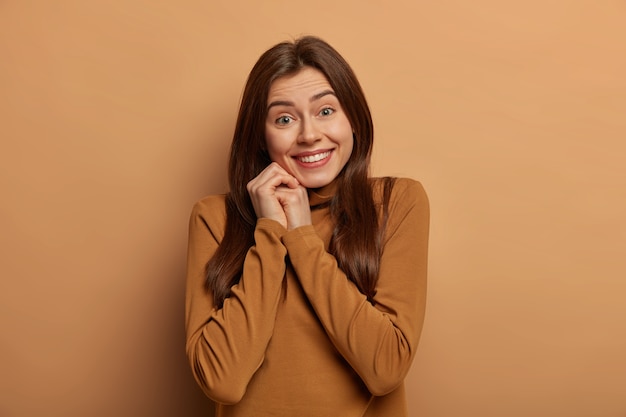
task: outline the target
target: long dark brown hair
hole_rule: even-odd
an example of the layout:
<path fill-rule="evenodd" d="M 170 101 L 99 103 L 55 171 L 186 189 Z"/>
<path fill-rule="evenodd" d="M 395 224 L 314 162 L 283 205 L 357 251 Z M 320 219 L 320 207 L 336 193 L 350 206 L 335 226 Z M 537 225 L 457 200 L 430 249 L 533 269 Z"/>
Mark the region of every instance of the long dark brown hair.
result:
<path fill-rule="evenodd" d="M 337 179 L 337 191 L 330 204 L 330 212 L 335 225 L 329 249 L 336 258 L 339 266 L 372 303 L 378 276 L 386 209 L 393 180 L 385 181 L 383 196 L 383 214 L 381 222 L 374 202 L 372 186 L 368 176 L 373 140 L 373 124 L 369 108 L 360 85 L 352 69 L 339 53 L 326 42 L 316 37 L 306 36 L 291 42 L 282 42 L 267 50 L 257 61 L 250 73 L 243 93 L 230 152 L 229 167 L 229 192 L 226 197 L 226 220 L 225 235 L 218 248 L 207 264 L 207 286 L 213 293 L 215 305 L 219 308 L 230 293 L 230 288 L 239 281 L 247 251 L 254 243 L 254 231 L 257 218 L 246 187 L 247 183 L 258 175 L 271 161 L 265 148 L 265 120 L 267 116 L 267 100 L 271 85 L 278 78 L 296 73 L 304 67 L 314 67 L 324 74 L 334 91 L 354 131 L 354 143 L 351 156 Z"/>

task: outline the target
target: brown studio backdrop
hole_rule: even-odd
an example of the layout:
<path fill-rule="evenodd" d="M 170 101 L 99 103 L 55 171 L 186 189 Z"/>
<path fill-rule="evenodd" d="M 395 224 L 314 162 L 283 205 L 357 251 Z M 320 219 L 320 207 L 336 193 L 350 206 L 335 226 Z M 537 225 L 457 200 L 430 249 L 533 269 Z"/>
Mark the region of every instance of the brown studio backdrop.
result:
<path fill-rule="evenodd" d="M 261 51 L 274 43 L 301 34 L 317 34 L 329 40 L 353 64 L 370 101 L 376 124 L 374 174 L 409 176 L 422 180 L 431 198 L 432 222 L 428 312 L 418 356 L 407 380 L 411 416 L 436 417 L 521 416 L 625 417 L 626 334 L 624 330 L 626 278 L 626 170 L 624 166 L 626 119 L 625 3 L 610 1 L 425 1 L 305 3 L 234 1 L 201 2 L 95 1 L 21 2 L 8 0 L 0 4 L 1 271 L 0 290 L 0 413 L 2 417 L 59 416 L 207 416 L 211 409 L 193 382 L 184 357 L 183 298 L 187 217 L 194 201 L 206 194 L 225 191 L 225 161 L 244 78 Z"/>

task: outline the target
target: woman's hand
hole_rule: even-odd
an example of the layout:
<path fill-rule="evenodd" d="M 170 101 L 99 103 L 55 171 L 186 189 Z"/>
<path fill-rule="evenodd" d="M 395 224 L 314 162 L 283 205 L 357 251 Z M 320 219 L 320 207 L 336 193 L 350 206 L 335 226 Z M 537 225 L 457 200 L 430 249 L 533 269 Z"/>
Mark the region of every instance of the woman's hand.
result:
<path fill-rule="evenodd" d="M 289 230 L 311 223 L 311 216 L 307 192 L 306 188 L 300 185 L 296 178 L 291 175 L 274 161 L 256 177 L 246 185 L 255 211 L 258 218 L 268 218 L 279 222 L 284 227 Z"/>
<path fill-rule="evenodd" d="M 291 230 L 301 226 L 312 224 L 311 215 L 307 191 L 306 188 L 298 184 L 295 188 L 291 188 L 283 186 L 276 189 L 276 195 L 284 211 L 287 221 L 287 229 Z"/>

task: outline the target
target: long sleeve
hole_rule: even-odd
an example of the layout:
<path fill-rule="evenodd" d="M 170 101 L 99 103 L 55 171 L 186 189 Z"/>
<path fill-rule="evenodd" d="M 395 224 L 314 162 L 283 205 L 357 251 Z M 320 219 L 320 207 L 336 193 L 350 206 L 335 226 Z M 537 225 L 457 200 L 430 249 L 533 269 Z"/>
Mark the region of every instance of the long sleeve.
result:
<path fill-rule="evenodd" d="M 225 220 L 224 196 L 216 196 L 203 199 L 195 205 L 190 218 L 189 233 L 186 300 L 186 332 L 187 336 L 186 351 L 195 378 L 207 396 L 219 403 L 236 404 L 243 396 L 250 380 L 263 361 L 266 348 L 272 335 L 285 269 L 286 250 L 280 240 L 285 230 L 279 223 L 266 219 L 259 219 L 255 231 L 255 245 L 249 249 L 244 264 L 243 274 L 238 284 L 232 287 L 230 297 L 226 299 L 222 308 L 216 309 L 213 302 L 213 294 L 205 289 L 205 265 L 217 248 L 223 236 Z"/>
<path fill-rule="evenodd" d="M 397 181 L 392 194 L 386 236 L 382 255 L 374 307 L 338 267 L 335 258 L 325 250 L 324 243 L 313 226 L 304 226 L 288 232 L 282 238 L 299 280 L 323 327 L 336 348 L 359 375 L 373 395 L 385 395 L 397 387 L 403 380 L 412 362 L 420 336 L 425 309 L 429 213 L 428 199 L 420 183 L 412 180 L 404 179 Z"/>

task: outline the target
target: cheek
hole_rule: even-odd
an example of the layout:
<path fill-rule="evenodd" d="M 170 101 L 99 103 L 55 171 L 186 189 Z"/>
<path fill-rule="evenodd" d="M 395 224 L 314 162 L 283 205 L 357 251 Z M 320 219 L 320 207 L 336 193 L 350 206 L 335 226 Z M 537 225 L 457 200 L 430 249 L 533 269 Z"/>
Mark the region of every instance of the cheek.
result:
<path fill-rule="evenodd" d="M 346 144 L 346 145 L 349 149 L 349 153 L 351 154 L 354 148 L 354 136 L 351 131 L 350 134 L 350 136 Z"/>
<path fill-rule="evenodd" d="M 285 146 L 285 142 L 281 139 L 280 135 L 278 135 L 274 132 L 268 132 L 266 129 L 265 136 L 265 146 L 269 156 L 271 160 L 275 162 L 279 162 L 284 156 L 287 150 Z"/>
<path fill-rule="evenodd" d="M 343 158 L 344 159 L 343 163 L 344 165 L 349 161 L 351 157 L 354 152 L 354 140 L 352 136 L 350 136 L 350 139 L 345 142 L 344 147 L 345 152 Z"/>
<path fill-rule="evenodd" d="M 354 147 L 354 134 L 351 125 L 346 121 L 337 132 L 338 135 L 341 139 L 341 144 L 346 150 L 348 154 L 351 154 Z"/>

